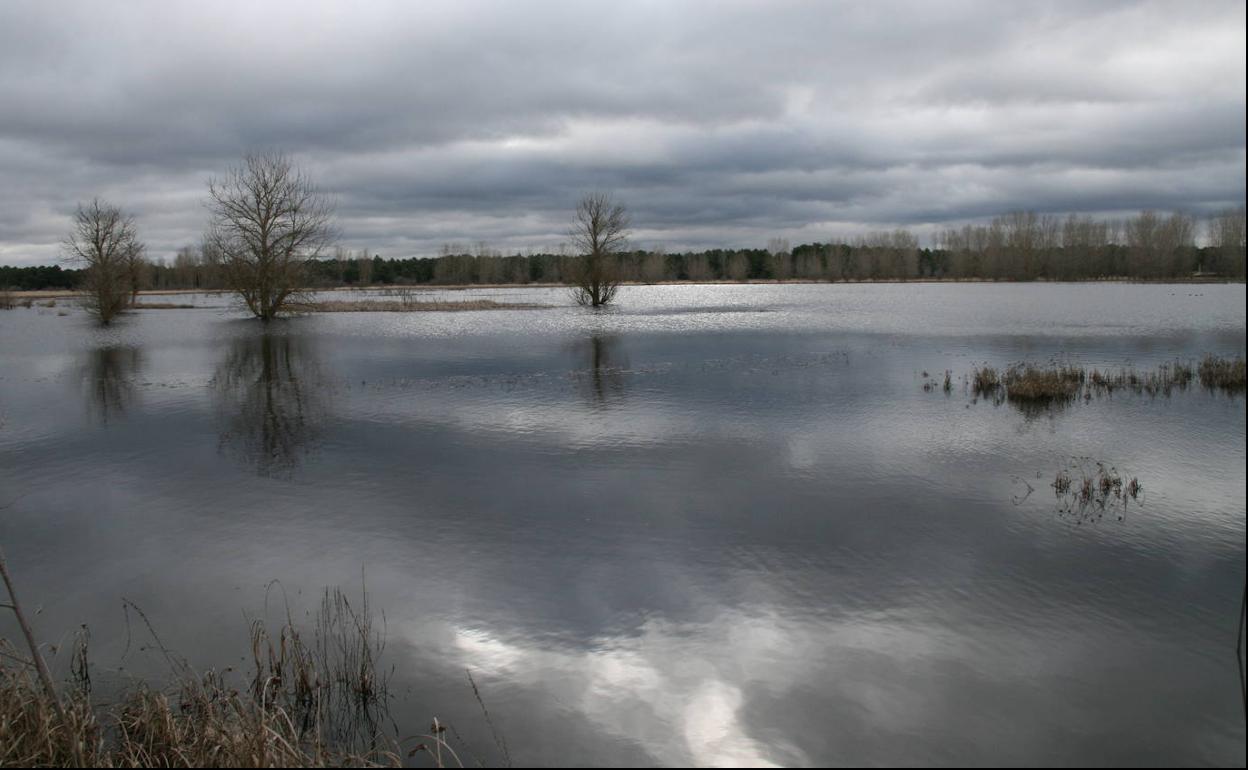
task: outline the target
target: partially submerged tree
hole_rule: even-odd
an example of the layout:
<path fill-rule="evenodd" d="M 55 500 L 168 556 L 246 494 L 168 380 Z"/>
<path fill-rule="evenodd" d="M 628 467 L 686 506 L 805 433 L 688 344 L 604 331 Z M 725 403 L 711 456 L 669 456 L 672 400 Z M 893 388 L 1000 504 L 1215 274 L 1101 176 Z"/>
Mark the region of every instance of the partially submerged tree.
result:
<path fill-rule="evenodd" d="M 333 208 L 328 198 L 283 153 L 248 154 L 241 166 L 230 170 L 224 178 L 209 180 L 211 222 L 205 241 L 219 260 L 226 285 L 236 292 L 256 317 L 267 322 L 291 307 L 306 283 L 305 265 L 331 244 L 335 236 L 331 223 Z"/>
<path fill-rule="evenodd" d="M 87 206 L 79 205 L 69 234 L 64 243 L 66 259 L 86 267 L 81 285 L 84 292 L 83 306 L 104 325 L 108 325 L 115 316 L 129 306 L 137 292 L 135 277 L 139 272 L 143 257 L 144 246 L 138 239 L 133 217 L 123 213 L 121 209 L 96 198 Z"/>
<path fill-rule="evenodd" d="M 619 255 L 625 248 L 629 221 L 623 205 L 614 203 L 610 195 L 605 193 L 594 193 L 584 197 L 577 206 L 576 219 L 570 234 L 574 248 L 579 254 L 572 268 L 571 281 L 574 287 L 574 297 L 579 304 L 597 307 L 610 303 L 617 293 L 621 282 Z"/>

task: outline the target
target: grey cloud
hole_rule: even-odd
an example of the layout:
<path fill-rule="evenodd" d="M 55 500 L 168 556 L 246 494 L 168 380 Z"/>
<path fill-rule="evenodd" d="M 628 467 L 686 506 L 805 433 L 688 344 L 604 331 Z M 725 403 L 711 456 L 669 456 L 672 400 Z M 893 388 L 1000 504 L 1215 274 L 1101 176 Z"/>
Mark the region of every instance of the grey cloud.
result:
<path fill-rule="evenodd" d="M 205 181 L 254 149 L 281 148 L 293 153 L 337 199 L 344 245 L 392 256 L 432 253 L 440 242 L 488 240 L 503 248 L 555 246 L 580 191 L 612 188 L 630 206 L 641 240 L 677 248 L 761 244 L 774 235 L 829 237 L 833 232 L 908 224 L 921 231 L 1019 208 L 1108 212 L 1144 207 L 1206 212 L 1244 200 L 1244 4 L 1082 3 L 816 3 L 636 5 L 551 3 L 396 3 L 348 9 L 330 4 L 134 4 L 102 11 L 91 4 L 6 3 L 0 10 L 0 264 L 51 260 L 76 202 L 99 194 L 133 210 L 156 256 L 199 239 Z"/>

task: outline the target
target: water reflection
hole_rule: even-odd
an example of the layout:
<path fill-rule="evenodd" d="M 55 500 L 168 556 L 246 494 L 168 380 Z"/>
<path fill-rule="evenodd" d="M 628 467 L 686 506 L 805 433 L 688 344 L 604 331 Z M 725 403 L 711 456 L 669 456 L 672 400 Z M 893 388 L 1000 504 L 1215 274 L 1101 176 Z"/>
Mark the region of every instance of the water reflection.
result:
<path fill-rule="evenodd" d="M 605 406 L 622 398 L 626 390 L 626 374 L 629 364 L 621 336 L 595 333 L 588 338 L 573 344 L 573 355 L 576 367 L 586 367 L 577 371 L 576 376 L 582 391 L 591 405 Z"/>
<path fill-rule="evenodd" d="M 364 583 L 387 618 L 396 720 L 405 731 L 445 716 L 482 752 L 495 744 L 463 670 L 469 669 L 519 764 L 1050 764 L 1233 764 L 1244 759 L 1243 698 L 1234 700 L 1230 637 L 1244 577 L 1244 400 L 1190 391 L 1156 401 L 1125 393 L 1047 410 L 1038 424 L 981 396 L 978 407 L 916 388 L 912 373 L 1065 357 L 1113 368 L 1243 351 L 1243 286 L 1229 311 L 1152 298 L 1155 287 L 919 286 L 632 287 L 627 313 L 340 314 L 273 325 L 272 330 L 200 311 L 142 313 L 110 336 L 117 343 L 145 346 L 138 399 L 114 430 L 89 431 L 49 384 L 81 344 L 78 329 L 37 314 L 0 317 L 0 403 L 0 487 L 32 490 L 4 513 L 5 544 L 30 582 L 59 597 L 40 622 L 52 635 L 90 621 L 100 661 L 117 660 L 128 630 L 112 608 L 123 593 L 154 609 L 153 622 L 197 665 L 222 666 L 238 651 L 238 609 L 257 609 L 256 588 L 277 577 L 310 604 L 321 587 Z M 1055 513 L 1055 472 L 1073 455 L 1109 459 L 1148 487 L 1146 508 L 1076 528 Z M 775 313 L 658 313 L 656 309 L 755 301 Z M 299 484 L 257 478 L 297 471 Z M 1100 297 L 1126 291 L 1110 314 Z M 81 405 L 82 377 L 64 383 Z M 118 481 L 101 496 L 99 478 Z"/>
<path fill-rule="evenodd" d="M 134 380 L 144 363 L 141 348 L 127 346 L 107 346 L 87 351 L 81 365 L 82 378 L 87 396 L 88 411 L 106 425 L 111 420 L 120 419 L 137 401 L 137 391 Z"/>
<path fill-rule="evenodd" d="M 505 687 L 507 682 L 528 681 L 551 701 L 563 704 L 594 729 L 627 742 L 647 735 L 647 739 L 633 746 L 635 763 L 709 767 L 773 767 L 811 764 L 800 748 L 781 736 L 755 737 L 759 730 L 749 721 L 750 699 L 761 686 L 785 690 L 802 679 L 803 671 L 797 661 L 782 654 L 787 650 L 813 652 L 819 649 L 810 626 L 796 628 L 774 615 L 755 617 L 731 611 L 701 624 L 679 624 L 654 617 L 624 636 L 598 638 L 590 647 L 530 643 L 496 634 L 485 628 L 451 627 L 451 648 L 441 653 L 471 669 L 494 687 Z M 747 682 L 739 672 L 763 659 L 770 663 L 766 670 L 756 670 L 756 679 Z M 707 645 L 723 652 L 720 656 L 706 656 Z M 510 715 L 522 724 L 526 717 Z"/>
<path fill-rule="evenodd" d="M 314 348 L 305 337 L 267 331 L 256 335 L 235 338 L 230 344 L 224 359 L 217 369 L 212 383 L 221 419 L 220 439 L 222 447 L 236 454 L 242 462 L 254 466 L 259 475 L 267 477 L 290 477 L 298 469 L 302 459 L 316 444 L 327 407 L 327 394 L 321 385 Z"/>

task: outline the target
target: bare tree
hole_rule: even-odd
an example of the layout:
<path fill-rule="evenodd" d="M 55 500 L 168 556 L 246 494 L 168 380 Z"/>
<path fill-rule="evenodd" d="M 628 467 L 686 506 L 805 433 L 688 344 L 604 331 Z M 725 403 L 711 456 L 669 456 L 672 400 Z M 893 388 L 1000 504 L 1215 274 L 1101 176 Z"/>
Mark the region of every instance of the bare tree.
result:
<path fill-rule="evenodd" d="M 64 252 L 68 260 L 85 266 L 84 287 L 84 307 L 106 325 L 131 303 L 135 286 L 135 277 L 142 260 L 144 246 L 138 239 L 133 217 L 124 214 L 120 208 L 97 199 L 86 206 L 79 205 L 69 234 L 64 243 Z"/>
<path fill-rule="evenodd" d="M 308 260 L 314 259 L 333 242 L 335 235 L 331 222 L 333 208 L 328 198 L 283 153 L 248 154 L 241 166 L 230 170 L 224 178 L 209 180 L 211 223 L 206 237 L 219 257 L 227 286 L 236 292 L 255 316 L 267 322 L 292 306 L 306 282 L 305 266 Z"/>
<path fill-rule="evenodd" d="M 608 193 L 593 193 L 582 198 L 577 207 L 575 223 L 569 233 L 574 247 L 581 255 L 573 262 L 571 274 L 575 299 L 579 304 L 597 307 L 610 303 L 618 292 L 621 283 L 619 254 L 626 246 L 629 220 L 623 205 L 615 203 Z"/>

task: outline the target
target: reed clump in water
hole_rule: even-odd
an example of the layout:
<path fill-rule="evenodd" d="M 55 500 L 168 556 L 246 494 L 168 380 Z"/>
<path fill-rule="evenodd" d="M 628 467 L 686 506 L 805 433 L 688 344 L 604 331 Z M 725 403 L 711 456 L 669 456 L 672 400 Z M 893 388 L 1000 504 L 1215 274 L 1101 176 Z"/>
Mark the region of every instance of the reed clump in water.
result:
<path fill-rule="evenodd" d="M 1070 366 L 1057 366 L 1046 368 L 1027 365 L 1010 367 L 1002 379 L 1008 401 L 1038 403 L 1069 402 L 1078 396 L 1082 388 L 1086 375 L 1081 368 Z"/>
<path fill-rule="evenodd" d="M 1058 471 L 1051 486 L 1054 490 L 1059 512 L 1074 515 L 1078 522 L 1101 518 L 1105 511 L 1115 511 L 1121 520 L 1131 502 L 1139 502 L 1143 492 L 1143 486 L 1136 477 L 1128 477 L 1113 466 L 1084 457 L 1076 457 Z"/>
<path fill-rule="evenodd" d="M 1206 388 L 1223 390 L 1229 392 L 1242 392 L 1245 388 L 1245 359 L 1241 357 L 1221 357 L 1208 355 L 1200 362 L 1198 370 L 1201 385 Z"/>
<path fill-rule="evenodd" d="M 998 371 L 992 367 L 986 366 L 982 368 L 976 368 L 972 373 L 970 384 L 973 392 L 977 397 L 996 395 L 1002 384 Z"/>
<path fill-rule="evenodd" d="M 1185 390 L 1193 380 L 1193 369 L 1190 364 L 1177 361 L 1171 364 L 1163 364 L 1153 371 L 1140 372 L 1132 368 L 1102 371 L 1094 368 L 1086 379 L 1091 391 L 1098 394 L 1110 394 L 1122 390 L 1127 390 L 1138 394 L 1157 395 L 1169 395 L 1176 390 Z"/>
<path fill-rule="evenodd" d="M 1237 394 L 1245 390 L 1245 363 L 1243 357 L 1224 357 L 1208 355 L 1196 366 L 1189 362 L 1177 361 L 1143 371 L 1130 367 L 1115 369 L 1086 368 L 1069 364 L 1015 364 L 1001 372 L 989 366 L 974 369 L 969 380 L 970 388 L 975 397 L 992 397 L 995 402 L 1008 401 L 1026 409 L 1065 405 L 1081 397 L 1088 401 L 1095 395 L 1112 395 L 1121 391 L 1152 396 L 1170 396 L 1173 392 L 1185 390 L 1197 380 L 1207 389 Z"/>

